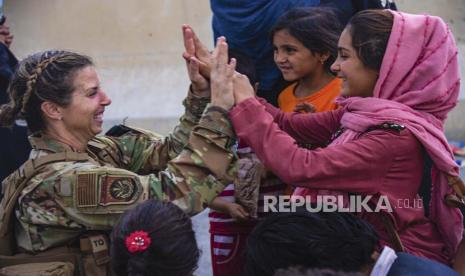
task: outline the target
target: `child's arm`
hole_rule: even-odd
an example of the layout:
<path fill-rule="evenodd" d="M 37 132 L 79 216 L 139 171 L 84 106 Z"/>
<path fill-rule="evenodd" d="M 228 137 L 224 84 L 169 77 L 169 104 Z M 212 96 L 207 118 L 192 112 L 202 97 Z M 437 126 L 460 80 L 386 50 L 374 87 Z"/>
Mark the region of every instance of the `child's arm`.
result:
<path fill-rule="evenodd" d="M 250 218 L 249 214 L 248 214 L 242 206 L 236 203 L 229 202 L 219 197 L 217 197 L 210 203 L 209 207 L 214 210 L 220 212 L 228 214 L 233 218 L 240 221 L 249 220 Z"/>

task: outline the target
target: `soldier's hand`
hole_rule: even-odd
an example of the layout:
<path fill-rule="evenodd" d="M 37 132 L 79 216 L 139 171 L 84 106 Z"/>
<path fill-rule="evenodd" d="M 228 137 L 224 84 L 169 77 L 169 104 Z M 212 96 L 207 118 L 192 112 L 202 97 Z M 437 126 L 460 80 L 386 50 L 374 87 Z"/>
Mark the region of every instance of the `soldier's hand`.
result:
<path fill-rule="evenodd" d="M 184 59 L 187 61 L 191 59 L 191 57 L 195 57 L 199 65 L 199 70 L 201 75 L 205 77 L 206 79 L 210 79 L 211 67 L 211 54 L 207 47 L 203 44 L 197 36 L 192 28 L 188 25 L 184 24 L 182 27 L 185 50 L 183 54 Z"/>
<path fill-rule="evenodd" d="M 250 85 L 249 79 L 245 75 L 238 73 L 236 73 L 234 80 L 234 95 L 235 103 L 236 105 L 245 100 L 255 97 L 255 91 L 251 84 Z"/>
<path fill-rule="evenodd" d="M 228 46 L 224 37 L 220 37 L 217 41 L 217 45 L 212 55 L 211 62 L 212 67 L 211 76 L 211 102 L 212 104 L 223 108 L 229 110 L 234 104 L 233 84 L 236 62 L 234 58 L 228 63 Z"/>
<path fill-rule="evenodd" d="M 208 80 L 200 74 L 199 69 L 199 62 L 195 57 L 191 57 L 187 62 L 186 60 L 187 69 L 193 92 L 198 96 L 205 97 L 209 97 L 210 95 L 210 85 Z"/>
<path fill-rule="evenodd" d="M 301 103 L 297 104 L 294 110 L 294 112 L 307 113 L 315 113 L 316 111 L 316 109 L 314 105 L 307 103 Z"/>
<path fill-rule="evenodd" d="M 246 221 L 251 219 L 249 215 L 242 206 L 236 203 L 229 203 L 227 207 L 230 216 L 238 221 Z"/>

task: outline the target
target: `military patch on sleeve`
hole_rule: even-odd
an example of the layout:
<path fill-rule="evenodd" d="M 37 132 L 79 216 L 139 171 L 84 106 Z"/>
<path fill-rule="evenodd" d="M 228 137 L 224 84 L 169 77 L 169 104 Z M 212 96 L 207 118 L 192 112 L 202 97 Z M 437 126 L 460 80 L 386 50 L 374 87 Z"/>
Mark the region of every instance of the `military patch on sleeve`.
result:
<path fill-rule="evenodd" d="M 84 213 L 96 214 L 117 213 L 123 212 L 128 209 L 134 204 L 147 198 L 148 190 L 148 185 L 143 185 L 136 175 L 121 171 L 107 172 L 83 172 L 77 174 L 77 182 L 75 186 L 74 203 L 79 212 Z"/>
<path fill-rule="evenodd" d="M 107 175 L 102 177 L 102 184 L 101 189 L 100 204 L 104 205 L 108 205 L 114 203 L 127 203 L 131 201 L 134 197 L 134 195 L 138 189 L 137 185 L 134 179 L 130 177 L 118 176 Z"/>
<path fill-rule="evenodd" d="M 96 173 L 90 173 L 86 174 L 81 174 L 77 175 L 77 179 L 76 188 L 75 194 L 76 204 L 78 208 L 87 207 L 93 207 L 97 206 L 97 177 L 98 177 Z"/>

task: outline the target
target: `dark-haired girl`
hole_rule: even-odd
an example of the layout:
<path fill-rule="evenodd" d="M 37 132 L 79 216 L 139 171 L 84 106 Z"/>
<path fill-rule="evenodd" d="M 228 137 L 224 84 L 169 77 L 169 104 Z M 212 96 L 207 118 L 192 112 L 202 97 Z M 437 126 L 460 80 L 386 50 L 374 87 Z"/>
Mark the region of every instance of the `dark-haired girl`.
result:
<path fill-rule="evenodd" d="M 292 83 L 282 91 L 278 99 L 279 108 L 285 112 L 319 112 L 337 109 L 335 98 L 340 95 L 341 81 L 331 72 L 330 67 L 337 57 L 337 42 L 341 31 L 341 27 L 336 17 L 329 8 L 301 8 L 291 10 L 282 16 L 273 28 L 271 34 L 274 51 L 274 60 L 286 81 Z"/>
<path fill-rule="evenodd" d="M 113 271 L 118 275 L 141 276 L 148 275 L 190 276 L 196 268 L 200 253 L 197 244 L 191 221 L 188 215 L 175 205 L 169 202 L 152 200 L 143 203 L 124 214 L 113 229 L 111 236 L 111 254 Z"/>

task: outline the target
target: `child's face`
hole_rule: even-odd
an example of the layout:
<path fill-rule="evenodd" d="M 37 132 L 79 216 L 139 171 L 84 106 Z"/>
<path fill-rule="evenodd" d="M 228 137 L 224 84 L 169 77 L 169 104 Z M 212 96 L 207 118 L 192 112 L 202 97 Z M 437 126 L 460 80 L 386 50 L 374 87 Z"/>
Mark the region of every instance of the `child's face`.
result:
<path fill-rule="evenodd" d="M 274 56 L 274 60 L 278 67 L 281 71 L 284 79 L 287 81 L 296 81 L 310 76 L 318 70 L 322 70 L 325 59 L 323 59 L 321 55 L 313 53 L 294 37 L 286 30 L 276 31 L 273 37 Z"/>

